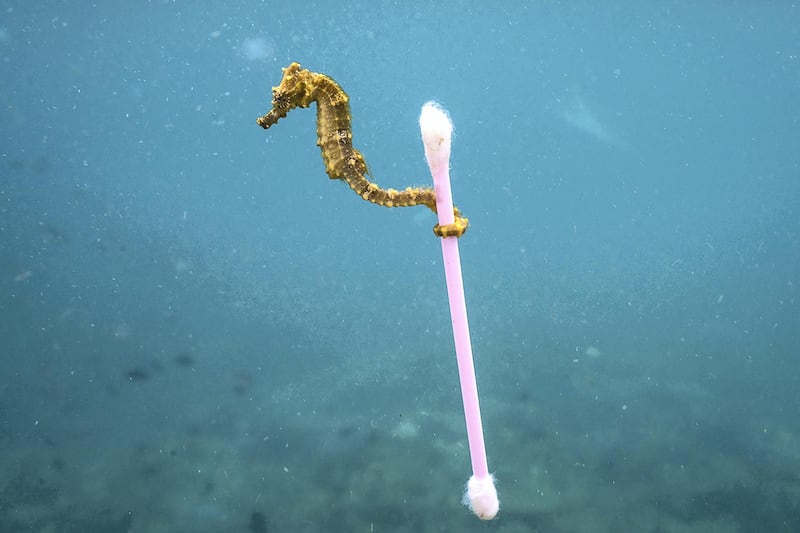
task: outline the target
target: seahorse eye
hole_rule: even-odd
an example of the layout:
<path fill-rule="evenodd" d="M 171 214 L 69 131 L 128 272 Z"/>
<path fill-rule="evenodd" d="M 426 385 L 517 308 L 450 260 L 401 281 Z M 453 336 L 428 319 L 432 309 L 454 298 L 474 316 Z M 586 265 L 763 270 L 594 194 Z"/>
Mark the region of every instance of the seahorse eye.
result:
<path fill-rule="evenodd" d="M 273 95 L 273 107 L 277 108 L 286 109 L 289 105 L 290 100 L 285 93 L 276 91 Z"/>

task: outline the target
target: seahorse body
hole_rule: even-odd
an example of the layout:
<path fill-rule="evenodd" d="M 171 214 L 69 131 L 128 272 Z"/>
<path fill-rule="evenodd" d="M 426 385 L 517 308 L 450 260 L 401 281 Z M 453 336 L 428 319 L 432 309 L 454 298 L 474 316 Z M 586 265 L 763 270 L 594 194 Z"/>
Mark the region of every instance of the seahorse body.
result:
<path fill-rule="evenodd" d="M 370 202 L 388 207 L 424 205 L 436 212 L 435 191 L 429 187 L 406 188 L 405 190 L 383 189 L 366 177 L 370 174 L 364 157 L 352 144 L 352 134 L 349 98 L 343 89 L 330 77 L 301 68 L 298 63 L 294 62 L 283 70 L 283 77 L 279 85 L 273 88 L 272 109 L 265 115 L 257 119 L 257 123 L 266 130 L 296 107 L 307 108 L 313 102 L 317 102 L 317 144 L 320 148 L 326 172 L 330 178 L 344 180 L 357 195 Z M 443 226 L 436 224 L 433 232 L 440 237 L 461 236 L 468 228 L 468 219 L 462 216 L 458 209 L 454 208 L 455 223 Z"/>

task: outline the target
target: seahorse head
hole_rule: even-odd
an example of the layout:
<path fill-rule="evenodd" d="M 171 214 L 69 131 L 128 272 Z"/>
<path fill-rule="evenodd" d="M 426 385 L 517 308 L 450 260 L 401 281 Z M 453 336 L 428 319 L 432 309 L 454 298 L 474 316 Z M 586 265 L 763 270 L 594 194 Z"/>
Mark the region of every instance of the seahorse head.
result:
<path fill-rule="evenodd" d="M 313 100 L 311 96 L 313 87 L 309 83 L 309 78 L 313 73 L 305 69 L 302 69 L 299 63 L 293 62 L 287 67 L 283 69 L 283 77 L 280 83 L 277 87 L 273 87 L 273 97 L 272 104 L 275 111 L 282 112 L 283 115 L 294 107 L 308 107 Z"/>

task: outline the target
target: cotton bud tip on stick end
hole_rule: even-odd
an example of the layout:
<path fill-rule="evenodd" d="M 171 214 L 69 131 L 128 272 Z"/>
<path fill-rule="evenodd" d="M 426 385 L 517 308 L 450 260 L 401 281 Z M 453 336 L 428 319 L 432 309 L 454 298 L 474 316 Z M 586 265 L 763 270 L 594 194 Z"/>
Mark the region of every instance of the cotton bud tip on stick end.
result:
<path fill-rule="evenodd" d="M 445 109 L 435 102 L 431 101 L 423 105 L 419 121 L 427 161 L 433 172 L 445 165 L 449 165 L 453 125 Z"/>
<path fill-rule="evenodd" d="M 468 506 L 476 516 L 483 520 L 491 520 L 496 517 L 499 510 L 499 502 L 495 485 L 494 477 L 490 474 L 484 477 L 471 476 L 467 484 L 467 487 L 463 498 L 464 504 Z"/>

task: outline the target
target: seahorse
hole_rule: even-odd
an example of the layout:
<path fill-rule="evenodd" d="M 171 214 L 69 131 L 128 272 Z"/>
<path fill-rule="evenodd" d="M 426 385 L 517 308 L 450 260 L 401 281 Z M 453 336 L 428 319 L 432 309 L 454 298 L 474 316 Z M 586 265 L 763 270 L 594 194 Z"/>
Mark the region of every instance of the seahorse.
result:
<path fill-rule="evenodd" d="M 353 146 L 349 97 L 337 82 L 328 76 L 301 68 L 300 63 L 294 62 L 284 69 L 281 83 L 272 89 L 273 96 L 270 111 L 257 119 L 257 124 L 267 130 L 296 107 L 306 108 L 315 102 L 317 106 L 317 144 L 320 148 L 327 175 L 332 179 L 344 180 L 355 193 L 365 200 L 386 207 L 399 207 L 423 205 L 436 212 L 436 199 L 434 189 L 430 187 L 409 187 L 401 191 L 390 188 L 384 189 L 368 179 L 371 175 L 363 155 Z M 439 237 L 461 237 L 469 225 L 468 219 L 462 215 L 458 209 L 454 207 L 454 220 L 452 224 L 434 226 L 433 231 Z"/>

